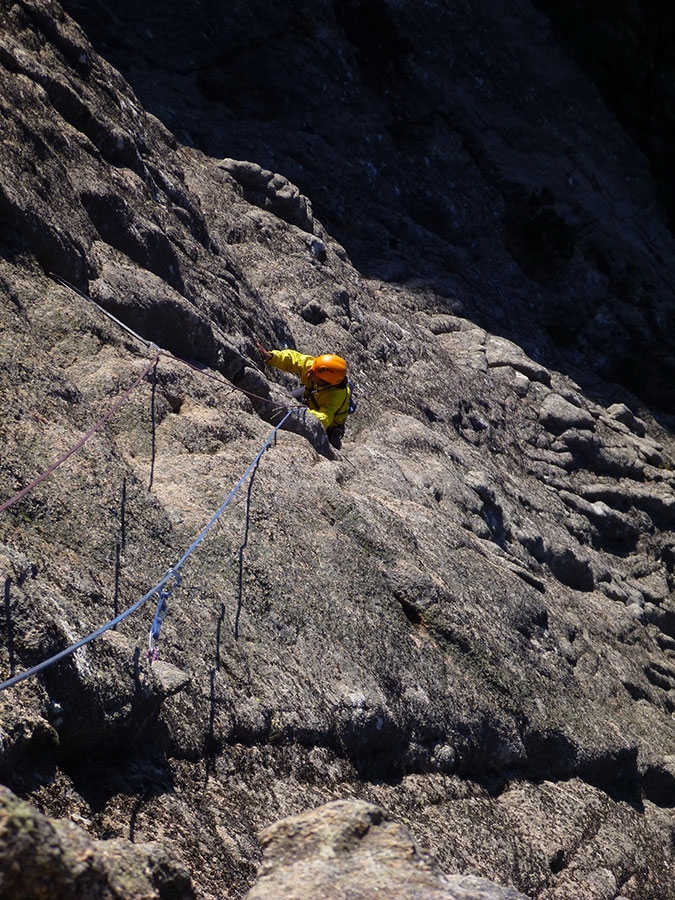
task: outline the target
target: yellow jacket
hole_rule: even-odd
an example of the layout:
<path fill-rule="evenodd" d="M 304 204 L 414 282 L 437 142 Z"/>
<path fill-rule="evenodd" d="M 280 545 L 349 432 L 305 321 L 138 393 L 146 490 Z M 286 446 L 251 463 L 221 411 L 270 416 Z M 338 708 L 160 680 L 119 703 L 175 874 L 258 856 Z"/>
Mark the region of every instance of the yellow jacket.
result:
<path fill-rule="evenodd" d="M 311 413 L 317 417 L 326 430 L 333 425 L 343 425 L 347 417 L 349 408 L 350 389 L 345 380 L 338 385 L 318 388 L 313 388 L 310 373 L 312 363 L 315 357 L 303 354 L 294 350 L 272 350 L 268 364 L 287 372 L 295 373 L 306 388 L 303 400 Z"/>

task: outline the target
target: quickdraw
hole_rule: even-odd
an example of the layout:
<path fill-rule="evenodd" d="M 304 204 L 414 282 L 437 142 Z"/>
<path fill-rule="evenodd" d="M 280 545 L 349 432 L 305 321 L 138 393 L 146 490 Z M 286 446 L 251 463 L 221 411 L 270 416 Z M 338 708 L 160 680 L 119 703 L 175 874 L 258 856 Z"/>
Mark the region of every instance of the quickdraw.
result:
<path fill-rule="evenodd" d="M 173 588 L 166 584 L 157 592 L 158 600 L 156 609 L 151 629 L 149 635 L 149 644 L 147 656 L 149 664 L 159 659 L 159 644 L 161 629 L 163 622 L 166 617 L 168 610 L 167 602 Z M 174 578 L 176 587 L 180 587 L 180 575 L 174 568 L 167 574 Z"/>

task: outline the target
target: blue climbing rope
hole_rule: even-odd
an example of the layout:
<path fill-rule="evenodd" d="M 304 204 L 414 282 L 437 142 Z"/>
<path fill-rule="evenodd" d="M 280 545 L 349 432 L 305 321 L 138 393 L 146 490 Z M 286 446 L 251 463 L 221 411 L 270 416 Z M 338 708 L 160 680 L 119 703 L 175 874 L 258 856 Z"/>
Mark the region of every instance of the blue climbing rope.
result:
<path fill-rule="evenodd" d="M 277 433 L 296 409 L 290 409 L 274 428 L 243 475 L 204 528 L 176 564 L 167 571 L 159 582 L 130 607 L 115 618 L 102 626 L 92 633 L 46 660 L 8 679 L 0 684 L 0 691 L 7 689 L 39 673 L 68 656 L 122 622 L 139 609 L 153 596 L 158 595 L 159 599 L 151 633 L 151 651 L 154 651 L 163 619 L 166 614 L 166 600 L 168 593 L 164 596 L 164 608 L 161 612 L 162 595 L 168 582 L 174 578 L 179 585 L 179 570 L 203 541 L 258 463 L 263 454 L 275 438 Z"/>

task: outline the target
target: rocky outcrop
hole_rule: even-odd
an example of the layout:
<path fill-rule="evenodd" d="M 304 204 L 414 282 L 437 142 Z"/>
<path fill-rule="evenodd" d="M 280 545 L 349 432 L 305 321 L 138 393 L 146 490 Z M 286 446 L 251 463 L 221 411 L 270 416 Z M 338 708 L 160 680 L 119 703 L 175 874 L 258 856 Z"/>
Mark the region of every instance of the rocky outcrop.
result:
<path fill-rule="evenodd" d="M 409 900 L 423 897 L 429 900 L 526 900 L 524 895 L 514 890 L 505 889 L 479 878 L 463 876 L 446 877 L 436 869 L 415 843 L 407 829 L 391 821 L 379 807 L 359 801 L 336 801 L 321 808 L 277 823 L 262 834 L 262 841 L 265 857 L 256 886 L 247 894 L 247 900 L 271 900 L 282 896 L 291 900 L 310 900 L 318 895 L 335 900 L 348 897 L 352 900 L 366 900 L 379 896 L 394 896 Z"/>
<path fill-rule="evenodd" d="M 181 141 L 216 158 L 251 160 L 269 174 L 280 173 L 311 200 L 313 214 L 342 245 L 363 275 L 402 282 L 419 279 L 447 306 L 522 346 L 533 357 L 579 380 L 593 372 L 672 414 L 673 344 L 672 196 L 669 185 L 672 109 L 670 76 L 673 15 L 660 0 L 646 0 L 608 12 L 598 2 L 563 4 L 550 0 L 519 3 L 508 17 L 491 5 L 449 8 L 442 1 L 395 3 L 384 0 L 318 0 L 309 8 L 303 0 L 291 0 L 272 18 L 263 0 L 177 5 L 167 17 L 166 2 L 117 2 L 115 13 L 85 0 L 67 0 L 66 5 L 104 55 L 128 77 L 145 108 L 161 119 Z M 595 80 L 590 80 L 561 47 L 559 36 Z"/>
<path fill-rule="evenodd" d="M 449 12 L 444 5 L 358 4 L 285 5 L 278 33 L 256 3 L 192 7 L 193 31 L 179 7 L 73 5 L 86 33 L 51 0 L 2 6 L 0 90 L 4 127 L 0 158 L 0 436 L 0 497 L 3 504 L 61 460 L 48 477 L 0 512 L 2 672 L 15 676 L 79 641 L 147 597 L 134 614 L 40 673 L 0 693 L 0 776 L 14 793 L 54 819 L 70 818 L 122 858 L 126 844 L 157 843 L 188 872 L 199 900 L 239 898 L 289 876 L 279 862 L 289 822 L 326 822 L 325 803 L 357 800 L 387 811 L 345 812 L 344 892 L 360 889 L 346 874 L 370 864 L 352 827 L 363 814 L 380 861 L 390 843 L 397 867 L 435 892 L 515 891 L 538 900 L 659 900 L 671 890 L 675 666 L 675 447 L 664 384 L 670 384 L 671 237 L 649 200 L 652 184 L 639 153 L 527 3 L 506 19 L 489 8 Z M 264 367 L 255 343 L 339 353 L 348 360 L 359 404 L 339 453 L 329 451 L 313 418 L 296 410 L 271 442 L 271 430 L 289 410 L 294 379 Z M 147 655 L 158 582 L 181 561 L 180 578 L 169 576 L 158 660 Z M 317 860 L 302 841 L 291 851 L 321 878 L 335 838 L 321 833 Z M 315 99 L 299 120 L 288 98 L 301 88 Z M 88 33 L 125 69 L 135 88 L 95 50 Z M 436 867 L 412 864 L 414 846 L 431 855 Z M 271 837 L 260 884 L 261 832 Z M 366 30 L 371 12 L 385 29 Z"/>
<path fill-rule="evenodd" d="M 82 828 L 67 820 L 50 820 L 6 789 L 0 786 L 0 853 L 3 861 L 0 876 L 0 897 L 7 899 L 21 897 L 48 897 L 54 900 L 89 900 L 93 896 L 114 900 L 128 900 L 142 897 L 155 900 L 191 900 L 195 897 L 187 870 L 172 860 L 160 845 L 134 845 L 127 841 L 93 841 Z"/>

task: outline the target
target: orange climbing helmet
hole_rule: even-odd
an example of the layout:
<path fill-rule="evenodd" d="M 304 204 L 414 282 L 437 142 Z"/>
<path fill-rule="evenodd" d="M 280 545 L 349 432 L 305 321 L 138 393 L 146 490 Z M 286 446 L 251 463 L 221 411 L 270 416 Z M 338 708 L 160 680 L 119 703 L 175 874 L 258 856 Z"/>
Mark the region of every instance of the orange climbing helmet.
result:
<path fill-rule="evenodd" d="M 329 354 L 325 354 L 315 357 L 311 365 L 311 372 L 315 377 L 332 385 L 337 385 L 346 377 L 347 371 L 347 365 L 345 360 L 337 355 Z"/>

